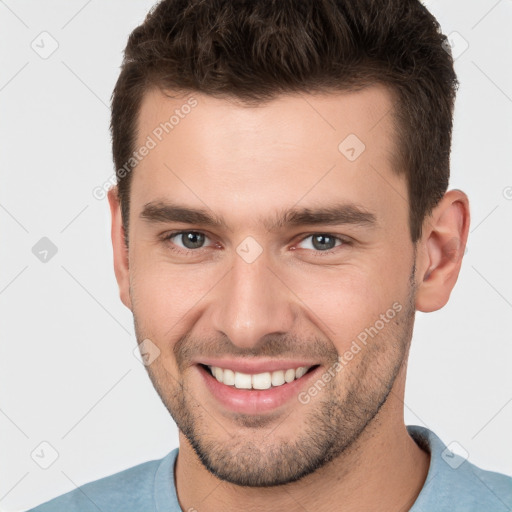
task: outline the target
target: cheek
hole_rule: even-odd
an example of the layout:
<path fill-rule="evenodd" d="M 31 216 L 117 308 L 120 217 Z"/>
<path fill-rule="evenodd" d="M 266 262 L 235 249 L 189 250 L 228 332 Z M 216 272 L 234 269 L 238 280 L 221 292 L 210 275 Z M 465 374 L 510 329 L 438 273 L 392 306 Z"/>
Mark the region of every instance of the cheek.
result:
<path fill-rule="evenodd" d="M 305 315 L 333 342 L 339 352 L 344 352 L 359 335 L 379 322 L 382 315 L 394 316 L 393 303 L 396 309 L 405 309 L 405 304 L 408 294 L 408 274 L 404 271 L 406 262 L 401 267 L 395 263 L 387 269 L 385 265 L 340 267 L 329 272 L 323 269 L 306 278 L 295 276 L 295 284 L 291 286 L 301 301 Z"/>
<path fill-rule="evenodd" d="M 293 266 L 280 269 L 282 277 L 291 291 L 285 300 L 301 309 L 303 317 L 327 336 L 336 346 L 339 352 L 343 352 L 360 333 L 373 325 L 396 302 L 404 305 L 408 292 L 409 270 L 410 264 L 406 251 L 394 249 L 389 245 L 374 248 L 348 264 L 330 268 L 322 265 L 300 268 Z M 191 331 L 207 308 L 220 306 L 211 302 L 213 295 L 208 295 L 228 268 L 219 263 L 211 263 L 207 265 L 172 264 L 165 260 L 158 251 L 152 251 L 142 245 L 134 246 L 130 264 L 131 296 L 134 313 L 140 326 L 141 333 L 163 345 L 178 339 Z M 217 289 L 214 293 L 216 300 L 221 300 Z"/>
<path fill-rule="evenodd" d="M 133 265 L 130 270 L 130 281 L 131 297 L 134 313 L 141 327 L 147 333 L 148 337 L 152 336 L 159 340 L 172 340 L 184 335 L 193 323 L 202 298 L 206 295 L 215 283 L 217 274 L 213 275 L 195 267 L 184 265 L 172 265 L 157 259 L 149 261 L 147 256 L 143 254 L 139 255 L 134 251 Z"/>

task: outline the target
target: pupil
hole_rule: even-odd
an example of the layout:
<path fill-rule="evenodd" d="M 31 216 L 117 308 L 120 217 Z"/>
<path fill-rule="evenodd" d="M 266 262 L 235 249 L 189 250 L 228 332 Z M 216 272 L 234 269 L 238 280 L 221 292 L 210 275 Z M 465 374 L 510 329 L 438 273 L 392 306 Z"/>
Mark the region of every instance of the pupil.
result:
<path fill-rule="evenodd" d="M 183 245 L 187 248 L 192 249 L 200 247 L 204 242 L 204 234 L 194 232 L 190 232 L 182 235 L 182 239 Z"/>
<path fill-rule="evenodd" d="M 314 235 L 313 238 L 313 246 L 317 249 L 321 250 L 330 249 L 334 248 L 335 244 L 335 239 L 332 237 L 321 234 L 319 235 Z"/>

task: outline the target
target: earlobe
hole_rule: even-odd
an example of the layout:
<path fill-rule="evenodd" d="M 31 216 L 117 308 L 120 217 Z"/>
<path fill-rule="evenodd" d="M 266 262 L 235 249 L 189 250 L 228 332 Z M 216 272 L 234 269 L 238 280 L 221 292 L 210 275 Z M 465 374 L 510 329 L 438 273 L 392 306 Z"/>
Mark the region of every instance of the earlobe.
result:
<path fill-rule="evenodd" d="M 443 307 L 447 302 L 458 277 L 467 240 L 470 219 L 469 206 L 469 201 L 465 193 L 457 189 L 447 192 L 428 218 L 424 221 L 422 239 L 418 242 L 419 246 L 417 264 L 418 274 L 416 300 L 416 309 L 423 312 L 435 311 Z"/>
<path fill-rule="evenodd" d="M 132 308 L 129 290 L 129 266 L 128 249 L 125 243 L 125 233 L 121 214 L 121 210 L 117 192 L 117 187 L 113 187 L 108 192 L 108 197 L 111 213 L 111 234 L 113 250 L 114 268 L 115 274 L 119 289 L 121 300 L 125 306 L 131 310 Z"/>

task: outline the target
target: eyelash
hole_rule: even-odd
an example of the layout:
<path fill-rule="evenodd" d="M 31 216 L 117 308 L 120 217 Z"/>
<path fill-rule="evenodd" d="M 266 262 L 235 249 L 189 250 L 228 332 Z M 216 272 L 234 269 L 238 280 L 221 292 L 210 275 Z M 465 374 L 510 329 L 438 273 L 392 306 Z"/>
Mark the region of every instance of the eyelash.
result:
<path fill-rule="evenodd" d="M 171 241 L 175 236 L 190 233 L 194 233 L 201 234 L 208 238 L 209 238 L 207 234 L 200 231 L 192 230 L 183 230 L 181 231 L 176 231 L 168 233 L 162 236 L 162 240 L 169 243 L 169 249 L 173 252 L 187 256 L 199 251 L 206 247 L 201 247 L 197 249 L 182 249 L 175 246 Z M 345 238 L 335 236 L 329 233 L 321 232 L 315 232 L 307 235 L 300 239 L 298 243 L 300 243 L 309 238 L 315 235 L 324 235 L 333 238 L 337 241 L 341 241 L 341 244 L 336 246 L 332 249 L 325 251 L 318 251 L 307 249 L 305 250 L 312 251 L 316 258 L 317 257 L 329 256 L 337 252 L 340 247 L 352 245 L 351 241 Z"/>

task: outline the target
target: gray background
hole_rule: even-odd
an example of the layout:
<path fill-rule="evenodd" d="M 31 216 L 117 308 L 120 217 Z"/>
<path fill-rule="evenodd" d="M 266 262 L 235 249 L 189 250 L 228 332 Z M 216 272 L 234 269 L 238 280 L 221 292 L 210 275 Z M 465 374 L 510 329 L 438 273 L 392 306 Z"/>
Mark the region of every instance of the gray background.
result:
<path fill-rule="evenodd" d="M 95 479 L 151 459 L 160 458 L 177 445 L 177 429 L 158 398 L 142 365 L 132 353 L 136 347 L 131 314 L 120 302 L 112 265 L 108 203 L 94 198 L 91 190 L 107 181 L 113 173 L 108 127 L 110 98 L 128 34 L 139 24 L 154 1 L 123 2 L 119 0 L 26 1 L 0 0 L 0 303 L 1 321 L 0 374 L 0 511 L 22 510 Z M 512 369 L 512 270 L 512 154 L 512 67 L 512 0 L 440 1 L 426 2 L 451 38 L 461 85 L 456 105 L 451 188 L 461 188 L 470 196 L 473 221 L 467 251 L 458 283 L 447 306 L 437 313 L 417 315 L 405 403 L 406 423 L 431 427 L 455 451 L 482 467 L 512 474 Z"/>

